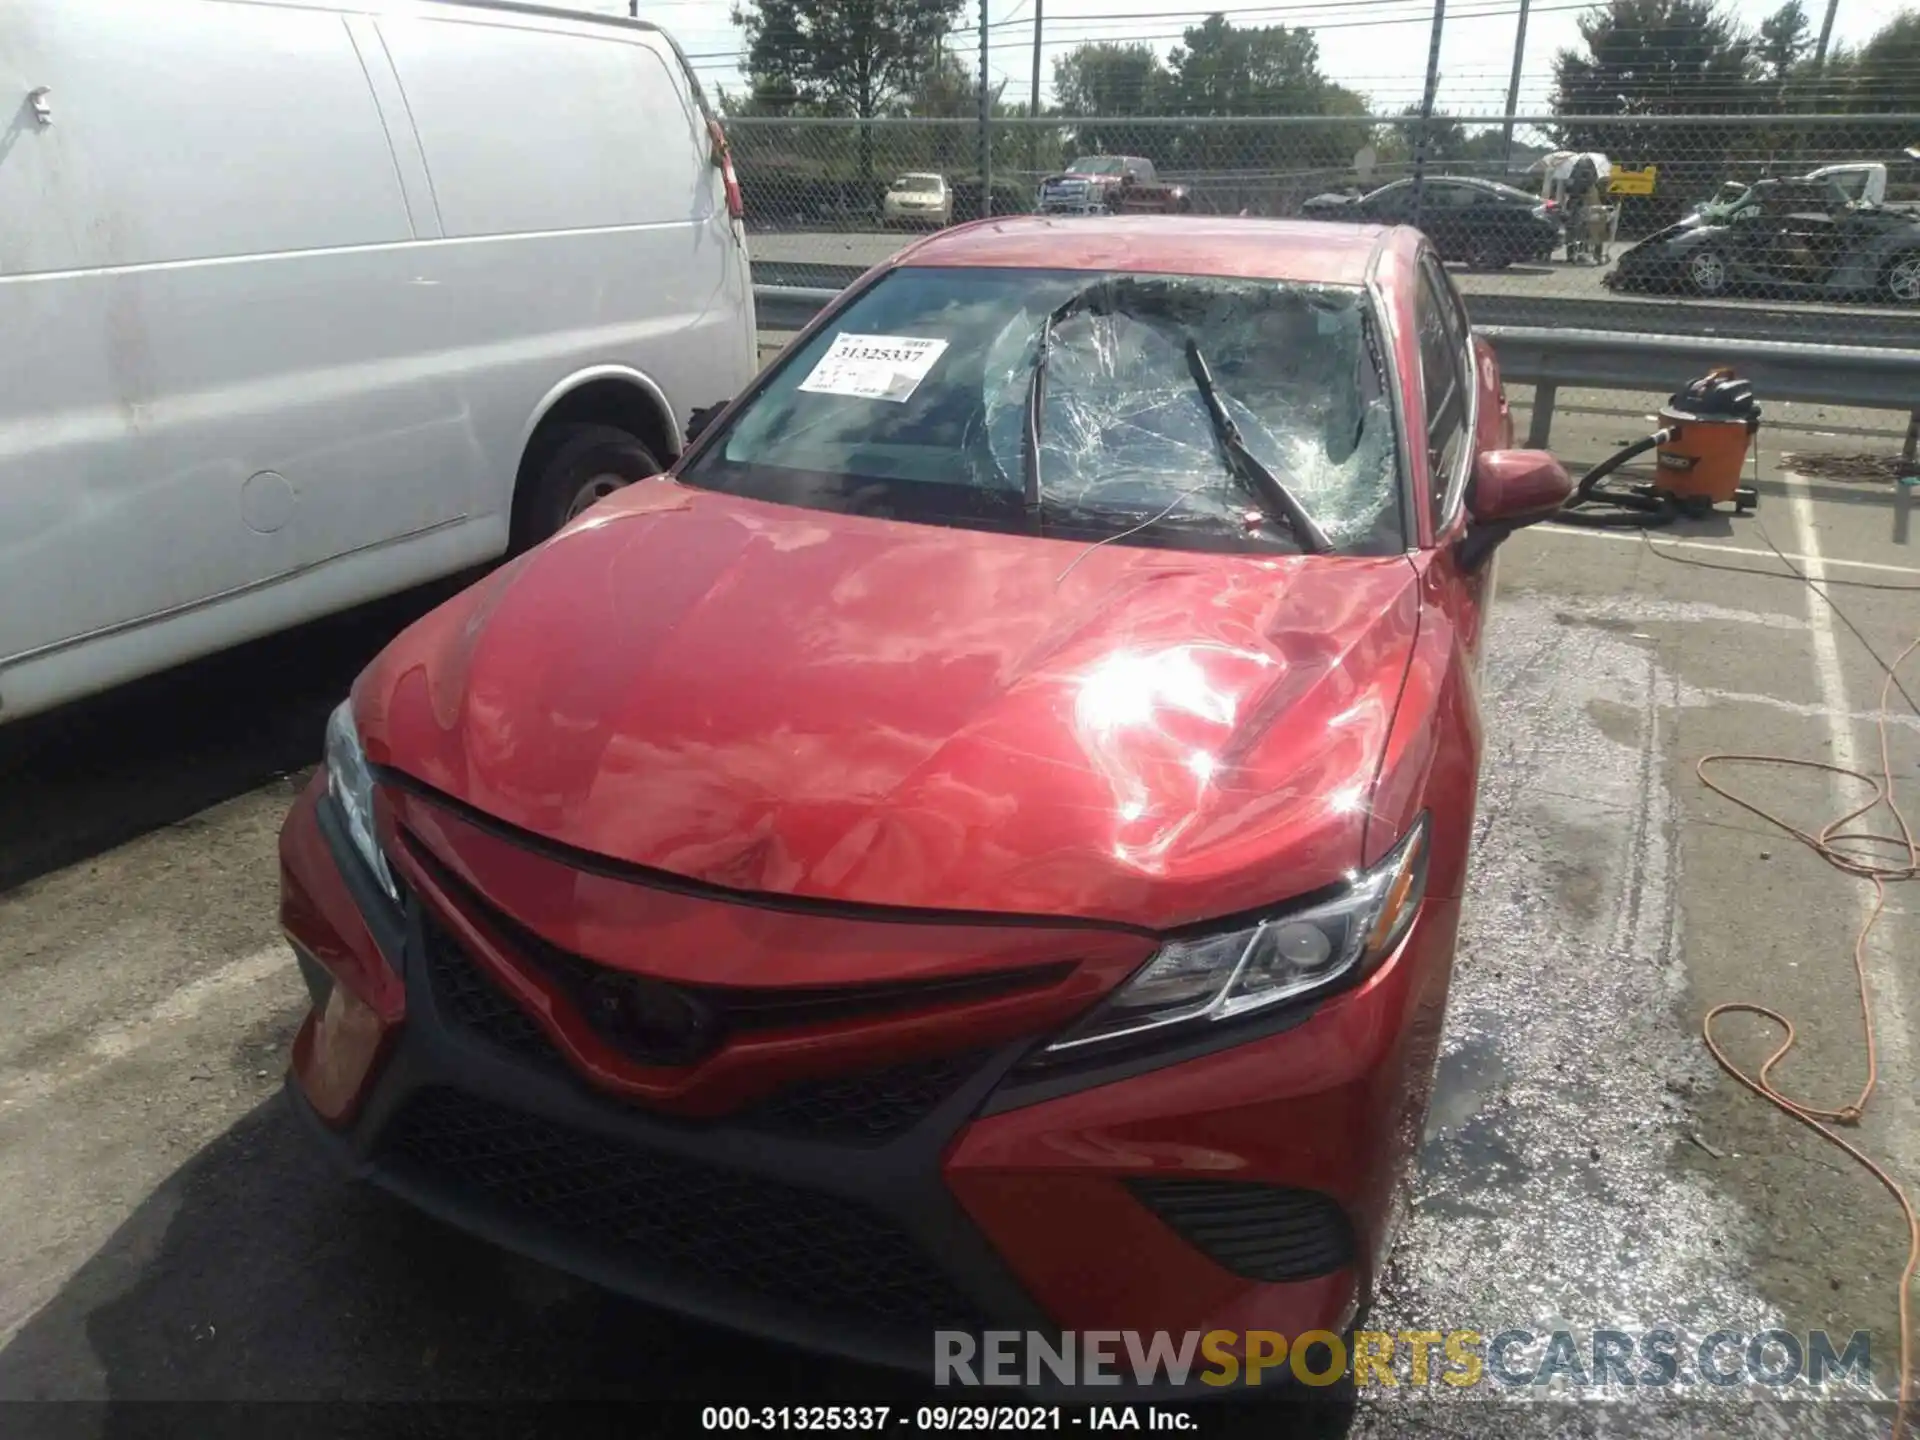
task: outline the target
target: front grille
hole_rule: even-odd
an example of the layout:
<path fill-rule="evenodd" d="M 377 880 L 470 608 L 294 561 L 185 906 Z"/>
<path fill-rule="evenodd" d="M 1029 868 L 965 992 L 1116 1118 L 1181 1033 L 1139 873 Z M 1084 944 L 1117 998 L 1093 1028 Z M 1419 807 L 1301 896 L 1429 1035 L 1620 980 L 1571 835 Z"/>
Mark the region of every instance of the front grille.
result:
<path fill-rule="evenodd" d="M 797 1083 L 762 1100 L 741 1116 L 738 1122 L 764 1133 L 844 1143 L 876 1143 L 895 1137 L 927 1115 L 964 1083 L 987 1058 L 985 1052 L 905 1062 L 885 1069 Z M 424 922 L 426 972 L 442 1019 L 496 1048 L 551 1073 L 573 1076 L 577 1073 L 533 1018 L 482 972 L 458 941 L 428 917 Z"/>
<path fill-rule="evenodd" d="M 381 1138 L 378 1161 L 441 1191 L 485 1205 L 610 1263 L 792 1304 L 809 1312 L 892 1325 L 976 1327 L 975 1310 L 896 1225 L 856 1202 L 689 1158 L 622 1144 L 452 1089 L 428 1089 L 412 1098 Z"/>
<path fill-rule="evenodd" d="M 1353 1263 L 1354 1241 L 1350 1221 L 1336 1201 L 1320 1192 L 1240 1182 L 1141 1179 L 1128 1182 L 1131 1190 L 1177 1233 L 1224 1268 L 1251 1279 L 1272 1282 L 1303 1280 L 1327 1274 Z"/>
<path fill-rule="evenodd" d="M 934 979 L 888 980 L 854 985 L 733 987 L 670 983 L 607 966 L 555 946 L 480 895 L 416 840 L 409 840 L 408 850 L 454 902 L 497 935 L 517 959 L 562 992 L 603 1041 L 640 1064 L 688 1065 L 719 1049 L 730 1035 L 817 1025 L 941 1006 L 953 1006 L 1052 987 L 1073 972 L 1074 962 L 1064 961 Z M 636 992 L 656 1004 L 665 999 L 672 1019 L 698 1018 L 677 1037 L 662 1038 L 634 1022 L 634 1006 L 617 1002 L 627 992 Z"/>
<path fill-rule="evenodd" d="M 985 1062 L 986 1054 L 976 1053 L 904 1063 L 882 1070 L 796 1084 L 771 1096 L 746 1114 L 742 1122 L 766 1132 L 855 1143 L 880 1143 L 911 1127 L 951 1095 Z"/>

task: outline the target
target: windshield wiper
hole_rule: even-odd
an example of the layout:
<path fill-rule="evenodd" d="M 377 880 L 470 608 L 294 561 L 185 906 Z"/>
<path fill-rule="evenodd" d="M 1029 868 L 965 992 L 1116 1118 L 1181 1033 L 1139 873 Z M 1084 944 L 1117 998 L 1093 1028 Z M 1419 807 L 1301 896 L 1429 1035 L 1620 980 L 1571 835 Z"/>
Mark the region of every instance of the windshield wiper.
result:
<path fill-rule="evenodd" d="M 1024 416 L 1023 451 L 1024 505 L 1030 520 L 1037 525 L 1043 522 L 1044 508 L 1041 468 L 1040 417 L 1044 402 L 1046 369 L 1049 361 L 1056 310 L 1043 320 L 1038 333 L 1036 354 L 1030 376 Z"/>
<path fill-rule="evenodd" d="M 1202 398 L 1229 471 L 1253 492 L 1262 509 L 1285 520 L 1304 549 L 1315 554 L 1328 553 L 1335 547 L 1282 481 L 1247 448 L 1239 429 L 1226 410 L 1210 370 L 1195 338 L 1187 337 L 1185 347 L 1188 368 Z"/>

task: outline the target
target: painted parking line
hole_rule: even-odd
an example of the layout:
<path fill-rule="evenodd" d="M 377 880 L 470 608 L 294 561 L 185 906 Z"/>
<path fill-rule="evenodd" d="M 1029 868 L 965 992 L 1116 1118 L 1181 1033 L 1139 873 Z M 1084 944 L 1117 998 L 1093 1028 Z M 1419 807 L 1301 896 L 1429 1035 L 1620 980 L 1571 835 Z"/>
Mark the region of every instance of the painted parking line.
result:
<path fill-rule="evenodd" d="M 1913 1076 L 1907 998 L 1894 956 L 1889 923 L 1883 914 L 1864 943 L 1866 982 L 1870 987 L 1874 1030 L 1882 1069 L 1889 1072 L 1873 1103 L 1891 1107 L 1899 1119 L 1886 1128 L 1902 1180 L 1915 1175 Z M 1803 586 L 1818 689 L 1827 712 L 1828 760 L 1837 766 L 1867 774 L 1878 774 L 1878 767 L 1861 752 L 1840 656 L 1834 604 L 1811 584 Z M 1814 505 L 1805 480 L 1790 471 L 1783 474 L 1798 542 L 1806 552 L 1803 568 L 1812 582 L 1827 580 L 1834 562 L 1823 556 L 1814 522 Z M 1862 800 L 1858 788 L 1830 775 L 1830 787 L 1839 814 Z M 1872 916 L 1875 896 L 1862 885 L 1857 920 L 1846 939 Z M 1844 952 L 1844 942 L 1836 935 L 1836 951 Z"/>

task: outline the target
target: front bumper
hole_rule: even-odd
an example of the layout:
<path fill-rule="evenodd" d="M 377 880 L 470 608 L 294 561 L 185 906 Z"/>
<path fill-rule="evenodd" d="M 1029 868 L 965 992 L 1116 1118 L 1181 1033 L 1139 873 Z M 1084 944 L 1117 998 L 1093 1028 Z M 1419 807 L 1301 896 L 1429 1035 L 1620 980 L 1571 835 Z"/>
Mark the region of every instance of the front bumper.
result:
<path fill-rule="evenodd" d="M 1454 905 L 1431 900 L 1401 949 L 1359 988 L 1289 1017 L 1261 1036 L 1128 1070 L 1011 1080 L 1030 1038 L 977 1053 L 910 1122 L 871 1143 L 765 1123 L 765 1110 L 698 1121 L 650 1112 L 587 1083 L 519 1013 L 494 1026 L 443 973 L 429 905 L 415 893 L 397 916 L 350 856 L 328 842 L 323 776 L 298 801 L 282 832 L 282 917 L 316 1000 L 295 1047 L 292 1096 L 323 1145 L 342 1165 L 460 1228 L 661 1307 L 826 1353 L 926 1372 L 936 1330 L 1276 1330 L 1289 1335 L 1348 1324 L 1386 1247 L 1398 1181 L 1422 1126 L 1453 940 Z M 1228 1183 L 1285 1200 L 1279 1263 L 1274 1237 L 1208 1229 L 1207 1192 L 1163 1182 Z"/>

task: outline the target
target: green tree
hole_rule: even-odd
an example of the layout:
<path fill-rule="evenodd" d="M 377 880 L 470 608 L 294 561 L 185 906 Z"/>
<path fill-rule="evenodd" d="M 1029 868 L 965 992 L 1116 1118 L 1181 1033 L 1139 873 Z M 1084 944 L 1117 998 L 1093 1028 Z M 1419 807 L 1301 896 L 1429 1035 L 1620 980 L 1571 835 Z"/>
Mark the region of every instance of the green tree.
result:
<path fill-rule="evenodd" d="M 1920 74 L 1920 10 L 1909 9 L 1896 16 L 1859 48 L 1840 57 L 1830 69 L 1845 83 L 1846 108 L 1857 112 L 1910 110 L 1916 87 L 1914 77 Z"/>
<path fill-rule="evenodd" d="M 1102 119 L 1163 114 L 1168 101 L 1169 75 L 1151 45 L 1090 41 L 1055 59 L 1053 69 L 1056 107 L 1063 116 Z M 1083 153 L 1118 151 L 1142 153 L 1162 164 L 1169 158 L 1163 146 L 1154 142 L 1167 138 L 1164 128 L 1106 124 L 1074 125 L 1072 147 Z"/>
<path fill-rule="evenodd" d="M 1920 75 L 1920 10 L 1909 9 L 1896 16 L 1858 48 L 1835 54 L 1817 83 L 1821 98 L 1820 109 L 1852 114 L 1912 111 L 1916 75 Z M 1857 123 L 1842 127 L 1822 127 L 1816 132 L 1823 155 L 1838 158 L 1849 155 L 1892 162 L 1895 183 L 1915 179 L 1913 163 L 1899 158 L 1907 147 L 1920 141 L 1920 127 Z"/>
<path fill-rule="evenodd" d="M 941 46 L 966 0 L 744 0 L 731 14 L 748 39 L 746 66 L 756 98 L 831 114 L 873 119 L 893 108 L 940 62 Z M 872 173 L 872 131 L 860 126 L 860 174 Z"/>
<path fill-rule="evenodd" d="M 1568 148 L 1603 151 L 1618 165 L 1659 165 L 1659 189 L 1651 203 L 1636 204 L 1635 224 L 1667 219 L 1690 203 L 1712 193 L 1736 161 L 1752 155 L 1767 138 L 1722 125 L 1635 124 L 1636 116 L 1751 113 L 1777 109 L 1775 89 L 1763 82 L 1764 63 L 1754 39 L 1712 0 L 1611 0 L 1579 17 L 1582 48 L 1561 50 L 1555 58 L 1554 111 L 1573 118 L 1555 127 L 1556 139 Z"/>
<path fill-rule="evenodd" d="M 1053 75 L 1056 104 L 1061 114 L 1075 116 L 1125 116 L 1160 113 L 1168 88 L 1168 73 L 1151 45 L 1089 41 L 1054 59 Z"/>
<path fill-rule="evenodd" d="M 1555 58 L 1555 113 L 1585 116 L 1749 111 L 1765 94 L 1757 82 L 1763 65 L 1754 40 L 1712 0 L 1614 0 L 1581 16 L 1578 22 L 1584 48 L 1561 50 Z"/>
<path fill-rule="evenodd" d="M 1461 163 L 1469 159 L 1471 142 L 1462 123 L 1444 110 L 1436 109 L 1429 120 L 1427 128 L 1427 161 L 1429 166 L 1466 171 L 1469 167 Z M 1377 147 L 1382 159 L 1411 160 L 1416 150 L 1420 133 L 1419 104 L 1408 104 L 1401 112 L 1401 117 L 1385 130 Z"/>
<path fill-rule="evenodd" d="M 1785 4 L 1764 20 L 1759 27 L 1757 53 L 1769 76 L 1777 83 L 1784 83 L 1811 49 L 1810 23 L 1800 0 L 1786 0 Z"/>
<path fill-rule="evenodd" d="M 1277 181 L 1290 178 L 1304 182 L 1327 171 L 1343 172 L 1370 134 L 1364 98 L 1333 83 L 1319 70 L 1317 41 L 1309 30 L 1280 25 L 1237 28 L 1216 12 L 1188 30 L 1169 56 L 1171 110 L 1182 117 L 1350 116 L 1350 123 L 1283 129 L 1260 125 L 1185 127 L 1172 139 L 1176 161 L 1182 168 L 1265 173 Z"/>

